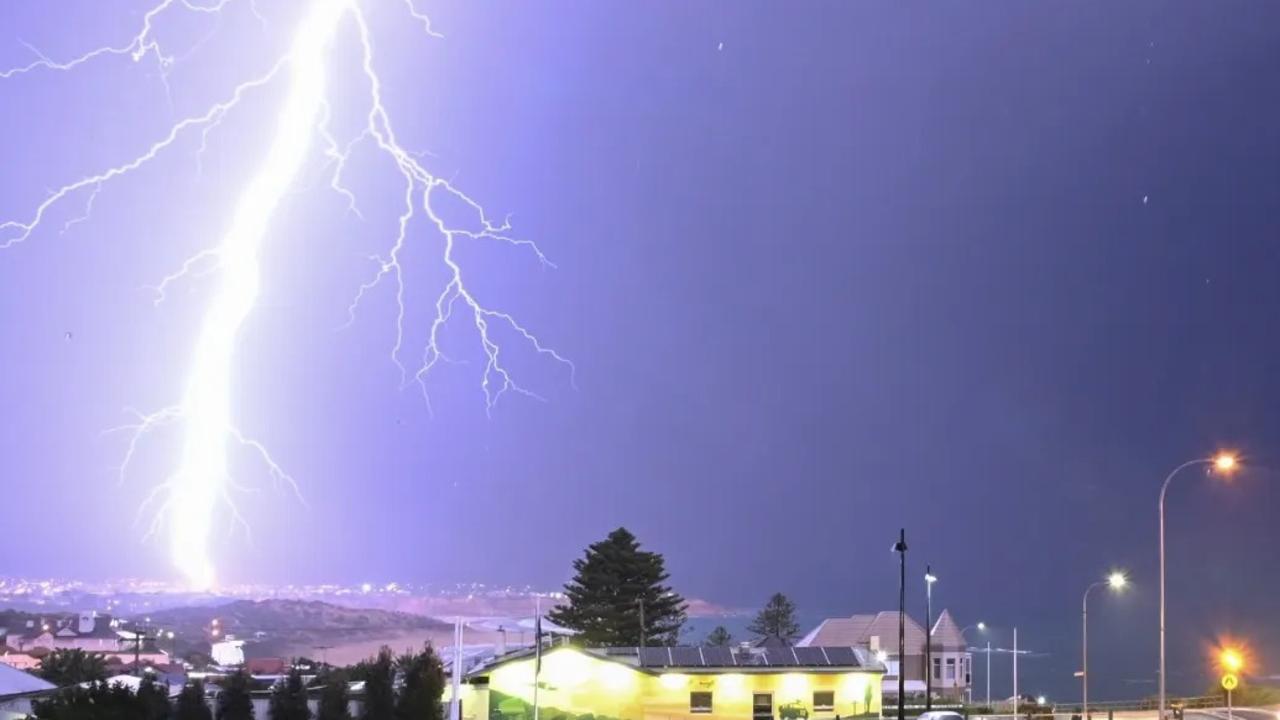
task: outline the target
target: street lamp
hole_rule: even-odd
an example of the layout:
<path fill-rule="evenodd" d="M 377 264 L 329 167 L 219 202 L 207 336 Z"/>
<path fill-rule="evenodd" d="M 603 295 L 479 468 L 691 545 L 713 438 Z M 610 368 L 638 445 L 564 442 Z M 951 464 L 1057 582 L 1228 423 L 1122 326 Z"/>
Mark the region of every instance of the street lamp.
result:
<path fill-rule="evenodd" d="M 932 707 L 932 680 L 933 676 L 932 655 L 932 616 L 931 605 L 932 587 L 938 578 L 931 573 L 931 565 L 927 565 L 925 577 L 926 585 L 926 644 L 925 653 L 926 687 L 926 711 L 930 711 Z"/>
<path fill-rule="evenodd" d="M 1166 615 L 1165 561 L 1165 497 L 1170 483 L 1177 474 L 1184 469 L 1198 465 L 1207 465 L 1211 472 L 1215 470 L 1225 476 L 1237 469 L 1239 464 L 1235 455 L 1225 452 L 1221 452 L 1213 457 L 1191 460 L 1173 469 L 1162 483 L 1158 504 L 1159 524 L 1159 680 L 1158 685 L 1159 711 L 1158 720 L 1165 720 L 1166 712 Z"/>
<path fill-rule="evenodd" d="M 986 683 L 986 706 L 990 709 L 990 667 L 991 645 L 990 639 L 988 635 L 985 652 L 986 654 L 986 671 L 985 675 Z M 960 631 L 963 638 L 968 630 L 975 628 L 980 632 L 985 634 L 987 630 L 987 626 L 985 622 L 979 621 L 978 623 L 967 626 Z M 970 686 L 970 702 L 972 702 L 972 689 Z"/>
<path fill-rule="evenodd" d="M 904 679 L 905 661 L 905 559 L 908 548 L 905 539 L 905 529 L 901 529 L 899 541 L 890 549 L 900 555 L 899 625 L 898 632 L 898 699 L 897 714 L 898 720 L 905 720 L 905 684 Z"/>
<path fill-rule="evenodd" d="M 1127 585 L 1127 577 L 1121 572 L 1116 571 L 1111 573 L 1106 580 L 1093 583 L 1087 587 L 1084 593 L 1082 603 L 1082 683 L 1083 687 L 1082 698 L 1082 720 L 1089 720 L 1088 691 L 1088 628 L 1087 624 L 1088 602 L 1089 593 L 1095 588 L 1106 586 L 1115 591 L 1120 591 Z"/>

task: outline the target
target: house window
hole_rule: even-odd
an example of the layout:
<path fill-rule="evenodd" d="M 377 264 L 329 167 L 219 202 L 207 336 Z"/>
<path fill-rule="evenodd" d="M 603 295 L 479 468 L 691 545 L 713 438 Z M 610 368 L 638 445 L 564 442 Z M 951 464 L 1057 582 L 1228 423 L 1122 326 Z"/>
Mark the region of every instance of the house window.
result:
<path fill-rule="evenodd" d="M 933 658 L 932 660 L 933 666 L 932 670 L 933 680 L 941 680 L 941 662 L 942 662 L 940 658 Z"/>
<path fill-rule="evenodd" d="M 712 713 L 712 693 L 708 691 L 695 691 L 690 693 L 690 712 L 693 714 L 708 714 Z"/>
<path fill-rule="evenodd" d="M 830 711 L 834 710 L 834 691 L 815 691 L 813 694 L 813 709 L 816 711 Z"/>
<path fill-rule="evenodd" d="M 956 678 L 956 668 L 955 666 L 956 662 L 954 658 L 947 658 L 945 662 L 946 664 L 946 669 L 945 680 L 949 682 L 954 682 Z"/>
<path fill-rule="evenodd" d="M 967 656 L 963 659 L 964 669 L 964 683 L 966 686 L 971 685 L 971 658 Z"/>

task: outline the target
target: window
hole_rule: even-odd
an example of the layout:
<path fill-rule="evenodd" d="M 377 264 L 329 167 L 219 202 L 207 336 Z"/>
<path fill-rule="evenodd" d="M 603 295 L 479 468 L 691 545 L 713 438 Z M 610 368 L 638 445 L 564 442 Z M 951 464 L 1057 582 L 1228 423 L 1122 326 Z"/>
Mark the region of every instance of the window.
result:
<path fill-rule="evenodd" d="M 690 693 L 690 712 L 694 714 L 710 714 L 712 711 L 712 693 L 708 691 L 695 691 Z"/>
<path fill-rule="evenodd" d="M 773 720 L 773 704 L 772 695 L 767 693 L 755 693 L 752 697 L 752 716 L 753 720 Z"/>
<path fill-rule="evenodd" d="M 971 685 L 971 658 L 967 656 L 963 659 L 964 673 L 964 685 Z"/>
<path fill-rule="evenodd" d="M 946 669 L 945 680 L 949 682 L 954 682 L 956 678 L 956 662 L 954 658 L 947 658 L 945 662 L 946 664 Z"/>
<path fill-rule="evenodd" d="M 815 691 L 813 694 L 813 709 L 816 711 L 830 711 L 834 710 L 834 691 Z"/>
<path fill-rule="evenodd" d="M 933 665 L 932 674 L 934 680 L 941 680 L 941 662 L 942 662 L 940 658 L 933 658 L 932 661 Z"/>

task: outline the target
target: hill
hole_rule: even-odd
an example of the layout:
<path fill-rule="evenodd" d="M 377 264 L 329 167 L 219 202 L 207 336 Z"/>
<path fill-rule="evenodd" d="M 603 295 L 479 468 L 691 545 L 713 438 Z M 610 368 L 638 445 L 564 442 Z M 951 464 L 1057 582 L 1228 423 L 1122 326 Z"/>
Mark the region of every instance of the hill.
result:
<path fill-rule="evenodd" d="M 177 650 L 182 656 L 192 651 L 206 653 L 211 641 L 229 636 L 245 641 L 245 657 L 315 657 L 333 662 L 352 662 L 372 654 L 380 645 L 389 645 L 398 651 L 421 647 L 424 643 L 448 638 L 452 630 L 450 625 L 428 617 L 389 610 L 345 607 L 324 602 L 286 599 L 239 600 L 216 606 L 172 608 L 150 614 L 152 627 L 175 633 L 178 639 Z"/>

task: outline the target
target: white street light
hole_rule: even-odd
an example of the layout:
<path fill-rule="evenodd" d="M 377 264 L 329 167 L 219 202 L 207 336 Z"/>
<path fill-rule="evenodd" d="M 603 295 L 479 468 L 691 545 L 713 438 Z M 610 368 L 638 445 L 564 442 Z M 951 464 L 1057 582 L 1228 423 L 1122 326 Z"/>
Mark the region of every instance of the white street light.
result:
<path fill-rule="evenodd" d="M 1082 720 L 1089 720 L 1088 689 L 1089 676 L 1088 665 L 1088 628 L 1087 621 L 1089 593 L 1095 588 L 1106 586 L 1115 591 L 1121 591 L 1127 584 L 1127 578 L 1122 572 L 1116 571 L 1111 573 L 1105 581 L 1096 582 L 1088 586 L 1084 593 L 1082 603 L 1082 670 L 1081 674 L 1083 692 L 1082 711 L 1081 716 Z"/>

